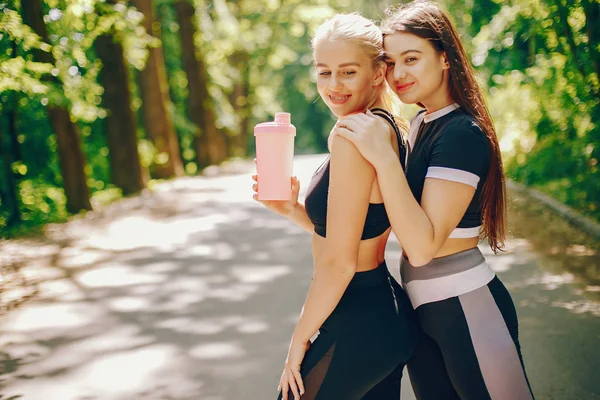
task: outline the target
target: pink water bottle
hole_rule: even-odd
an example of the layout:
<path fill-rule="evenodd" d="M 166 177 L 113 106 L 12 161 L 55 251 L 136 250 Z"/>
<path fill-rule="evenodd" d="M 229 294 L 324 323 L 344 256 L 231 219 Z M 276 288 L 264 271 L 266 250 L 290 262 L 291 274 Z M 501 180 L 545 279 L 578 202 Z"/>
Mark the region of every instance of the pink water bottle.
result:
<path fill-rule="evenodd" d="M 294 140 L 296 133 L 296 129 L 291 123 L 290 113 L 280 112 L 275 114 L 275 121 L 262 123 L 255 126 L 254 130 L 256 149 L 256 157 L 258 181 L 258 200 L 290 200 L 292 195 L 291 184 L 294 150 Z"/>

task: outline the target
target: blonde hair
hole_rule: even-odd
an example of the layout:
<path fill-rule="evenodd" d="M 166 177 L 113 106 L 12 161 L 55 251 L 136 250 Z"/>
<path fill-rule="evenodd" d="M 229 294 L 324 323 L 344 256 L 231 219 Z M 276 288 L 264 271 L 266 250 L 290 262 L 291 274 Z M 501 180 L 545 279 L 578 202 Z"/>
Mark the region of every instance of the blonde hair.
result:
<path fill-rule="evenodd" d="M 358 13 L 352 13 L 348 14 L 337 14 L 319 26 L 311 42 L 313 53 L 319 43 L 324 40 L 337 41 L 335 40 L 353 41 L 363 49 L 368 57 L 372 59 L 372 66 L 374 69 L 382 65 L 385 59 L 385 52 L 383 46 L 383 35 L 381 29 L 372 21 L 364 17 Z M 404 135 L 408 134 L 409 123 L 402 115 L 402 104 L 384 79 L 382 85 L 381 100 L 385 107 L 394 117 L 396 123 Z"/>

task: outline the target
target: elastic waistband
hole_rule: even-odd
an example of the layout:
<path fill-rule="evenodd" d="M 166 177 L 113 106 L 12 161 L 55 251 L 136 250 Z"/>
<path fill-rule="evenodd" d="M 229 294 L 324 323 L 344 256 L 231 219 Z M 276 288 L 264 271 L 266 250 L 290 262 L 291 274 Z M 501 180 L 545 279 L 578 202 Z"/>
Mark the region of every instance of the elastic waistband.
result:
<path fill-rule="evenodd" d="M 434 259 L 427 264 L 419 267 L 412 266 L 407 258 L 402 258 L 400 266 L 403 285 L 415 309 L 423 304 L 439 301 L 458 296 L 487 285 L 493 279 L 495 274 L 486 262 L 481 252 L 477 247 L 451 255 Z"/>
<path fill-rule="evenodd" d="M 402 282 L 407 283 L 416 280 L 427 280 L 447 276 L 466 271 L 485 263 L 485 259 L 479 248 L 475 248 L 463 251 L 450 255 L 433 259 L 428 263 L 419 267 L 414 267 L 407 258 L 403 256 L 401 262 L 401 266 Z"/>
<path fill-rule="evenodd" d="M 374 287 L 380 286 L 383 284 L 388 284 L 389 272 L 385 260 L 377 268 L 367 271 L 357 272 L 352 279 L 347 287 L 346 292 L 351 292 L 357 290 L 362 290 Z"/>

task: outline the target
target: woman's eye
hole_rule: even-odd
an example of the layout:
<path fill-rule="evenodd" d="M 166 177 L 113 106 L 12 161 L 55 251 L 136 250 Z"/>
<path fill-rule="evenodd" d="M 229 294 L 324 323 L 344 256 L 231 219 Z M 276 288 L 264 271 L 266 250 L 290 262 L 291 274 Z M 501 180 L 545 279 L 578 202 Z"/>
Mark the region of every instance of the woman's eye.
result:
<path fill-rule="evenodd" d="M 415 57 L 409 57 L 407 58 L 406 58 L 405 62 L 409 63 L 417 60 L 417 58 Z"/>
<path fill-rule="evenodd" d="M 342 73 L 345 75 L 352 75 L 356 73 L 355 71 L 346 71 Z"/>
<path fill-rule="evenodd" d="M 330 75 L 330 72 L 328 71 L 321 71 L 323 72 L 319 72 L 320 77 L 321 76 L 325 76 Z"/>
<path fill-rule="evenodd" d="M 395 63 L 393 62 L 387 61 L 389 62 L 386 62 L 387 67 L 389 68 L 393 68 L 395 65 Z"/>

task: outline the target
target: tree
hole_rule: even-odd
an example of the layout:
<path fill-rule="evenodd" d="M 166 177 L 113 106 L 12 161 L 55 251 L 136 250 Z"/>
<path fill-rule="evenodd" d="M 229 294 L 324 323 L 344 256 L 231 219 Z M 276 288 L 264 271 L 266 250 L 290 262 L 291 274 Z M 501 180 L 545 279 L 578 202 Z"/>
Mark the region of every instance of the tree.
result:
<path fill-rule="evenodd" d="M 169 94 L 165 69 L 162 45 L 149 49 L 149 55 L 144 69 L 138 72 L 138 83 L 142 100 L 142 110 L 144 125 L 147 134 L 158 151 L 158 155 L 154 157 L 154 163 L 151 167 L 153 175 L 159 178 L 166 178 L 183 175 L 183 167 L 179 149 L 179 145 L 172 118 L 168 108 L 171 104 Z M 132 5 L 144 14 L 143 25 L 147 32 L 156 37 L 160 37 L 160 29 L 156 27 L 153 12 L 152 0 L 131 0 Z"/>
<path fill-rule="evenodd" d="M 216 119 L 211 98 L 208 91 L 208 81 L 206 67 L 200 51 L 195 44 L 195 38 L 197 30 L 195 20 L 195 7 L 187 0 L 177 0 L 175 4 L 182 46 L 183 64 L 187 76 L 189 93 L 188 106 L 188 115 L 190 119 L 198 128 L 195 140 L 196 158 L 199 169 L 212 164 L 219 164 L 227 157 L 227 143 L 222 133 L 218 131 L 215 123 Z"/>
<path fill-rule="evenodd" d="M 238 129 L 233 137 L 233 151 L 240 155 L 247 155 L 248 147 L 248 143 L 250 136 L 250 110 L 248 106 L 248 98 L 250 91 L 250 59 L 249 54 L 245 51 L 240 50 L 234 53 L 230 58 L 230 64 L 238 71 L 238 76 L 234 84 L 233 89 L 230 95 L 229 100 L 235 111 L 239 119 Z"/>
<path fill-rule="evenodd" d="M 112 183 L 122 190 L 123 194 L 128 195 L 140 192 L 146 185 L 147 179 L 142 170 L 137 144 L 137 127 L 135 117 L 131 107 L 131 91 L 130 93 L 128 71 L 121 44 L 117 41 L 114 32 L 107 32 L 96 39 L 94 46 L 97 54 L 103 65 L 100 78 L 104 88 L 103 104 L 108 113 L 105 126 L 109 151 Z M 109 0 L 108 4 L 116 4 L 116 0 Z"/>
<path fill-rule="evenodd" d="M 0 119 L 0 154 L 3 172 L 0 175 L 4 178 L 0 180 L 0 199 L 2 204 L 6 206 L 9 214 L 6 222 L 6 226 L 10 227 L 20 222 L 21 218 L 19 207 L 19 201 L 16 187 L 18 186 L 12 169 L 13 159 L 9 150 L 8 152 L 5 143 L 5 139 L 3 136 L 3 126 L 1 118 Z M 9 114 L 9 129 L 13 129 L 16 126 L 10 120 L 16 117 L 14 112 L 12 115 Z M 0 117 L 2 109 L 0 105 Z"/>
<path fill-rule="evenodd" d="M 120 44 L 114 41 L 111 35 L 102 35 L 96 40 L 95 47 L 97 53 L 102 62 L 103 66 L 100 76 L 104 89 L 103 104 L 108 113 L 105 126 L 109 150 L 112 183 L 121 189 L 125 195 L 136 193 L 142 190 L 146 184 L 142 171 L 137 145 L 137 129 L 135 119 L 131 107 L 131 96 L 129 88 L 128 73 L 123 54 L 123 50 Z"/>
<path fill-rule="evenodd" d="M 84 154 L 82 149 L 80 136 L 78 128 L 71 120 L 69 111 L 65 107 L 50 104 L 47 108 L 49 117 L 57 137 L 58 150 L 63 184 L 67 200 L 67 211 L 74 213 L 83 210 L 91 210 L 92 206 L 89 200 L 89 190 L 87 186 L 84 168 L 86 163 Z M 24 23 L 30 26 L 37 35 L 41 37 L 43 41 L 48 42 L 48 36 L 43 18 L 42 0 L 22 0 L 22 14 Z M 54 56 L 49 52 L 45 52 L 36 49 L 33 52 L 35 60 L 46 63 L 55 64 Z"/>

